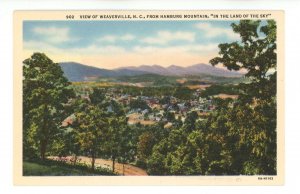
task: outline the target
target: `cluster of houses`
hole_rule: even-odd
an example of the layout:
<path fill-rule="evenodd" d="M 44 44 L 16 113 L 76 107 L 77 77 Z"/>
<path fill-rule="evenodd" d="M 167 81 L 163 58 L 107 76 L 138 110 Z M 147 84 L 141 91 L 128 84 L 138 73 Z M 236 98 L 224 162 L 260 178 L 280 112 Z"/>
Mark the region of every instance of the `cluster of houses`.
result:
<path fill-rule="evenodd" d="M 126 115 L 128 118 L 128 124 L 131 125 L 139 123 L 143 125 L 151 125 L 156 123 L 162 121 L 166 123 L 166 127 L 172 126 L 172 121 L 167 115 L 173 114 L 172 118 L 184 122 L 188 113 L 194 111 L 200 116 L 206 116 L 216 108 L 214 104 L 214 97 L 223 98 L 230 98 L 235 99 L 238 97 L 234 95 L 229 95 L 221 94 L 217 96 L 213 96 L 206 98 L 200 97 L 201 90 L 197 89 L 193 95 L 193 99 L 187 100 L 182 100 L 177 98 L 173 96 L 161 97 L 162 98 L 157 97 L 138 95 L 134 96 L 129 94 L 124 94 L 114 88 L 109 88 L 106 93 L 106 97 L 111 100 L 113 100 L 123 105 L 126 109 Z M 138 99 L 147 104 L 147 108 L 131 108 L 130 103 L 134 100 Z M 89 91 L 86 90 L 81 93 L 81 98 L 88 98 Z M 106 110 L 109 112 L 113 112 L 113 108 L 109 105 Z M 167 101 L 162 99 L 167 98 Z"/>
<path fill-rule="evenodd" d="M 195 90 L 195 95 L 197 95 L 194 99 L 188 100 L 181 100 L 172 96 L 168 96 L 167 102 L 163 102 L 163 97 L 161 98 L 149 96 L 141 96 L 143 95 L 133 96 L 128 94 L 124 94 L 116 93 L 114 91 L 110 91 L 106 94 L 110 99 L 114 100 L 119 103 L 128 108 L 126 115 L 128 118 L 128 124 L 135 124 L 139 123 L 145 125 L 150 125 L 162 121 L 167 122 L 166 126 L 170 126 L 171 122 L 166 115 L 169 113 L 173 114 L 176 120 L 180 119 L 183 123 L 186 117 L 189 112 L 193 111 L 197 112 L 199 116 L 207 115 L 216 108 L 213 103 L 213 98 L 203 98 L 198 95 L 197 94 Z M 144 101 L 149 107 L 144 109 L 142 108 L 137 108 L 131 109 L 129 105 L 132 100 L 136 100 L 138 99 Z"/>

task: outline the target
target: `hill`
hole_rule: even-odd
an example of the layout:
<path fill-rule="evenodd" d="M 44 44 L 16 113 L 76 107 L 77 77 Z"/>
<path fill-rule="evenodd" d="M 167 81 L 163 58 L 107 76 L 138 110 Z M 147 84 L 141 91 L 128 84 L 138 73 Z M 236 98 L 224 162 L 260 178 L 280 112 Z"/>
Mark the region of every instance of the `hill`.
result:
<path fill-rule="evenodd" d="M 103 77 L 110 77 L 127 76 L 140 75 L 145 73 L 147 72 L 139 72 L 141 71 L 123 69 L 117 70 L 110 70 L 89 66 L 82 64 L 74 62 L 61 62 L 59 64 L 68 80 L 72 82 L 94 80 Z"/>
<path fill-rule="evenodd" d="M 217 77 L 235 78 L 242 77 L 243 74 L 236 72 L 230 71 L 220 68 L 214 67 L 210 65 L 202 64 L 198 64 L 186 67 L 182 67 L 174 65 L 168 67 L 164 67 L 157 65 L 143 65 L 136 67 L 131 66 L 119 68 L 111 70 L 89 66 L 82 64 L 74 62 L 61 62 L 59 64 L 64 72 L 65 76 L 67 77 L 69 81 L 73 82 L 86 81 L 97 80 L 103 78 L 108 78 L 136 76 L 147 74 L 157 75 L 172 76 L 186 76 L 193 75 L 197 76 L 202 75 L 207 75 Z"/>

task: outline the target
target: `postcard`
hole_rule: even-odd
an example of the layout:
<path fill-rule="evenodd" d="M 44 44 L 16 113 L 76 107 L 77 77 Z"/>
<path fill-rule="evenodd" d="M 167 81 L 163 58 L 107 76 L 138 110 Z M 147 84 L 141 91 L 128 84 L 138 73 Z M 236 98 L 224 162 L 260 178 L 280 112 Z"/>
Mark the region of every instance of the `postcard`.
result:
<path fill-rule="evenodd" d="M 14 16 L 14 185 L 280 185 L 284 184 L 284 15 L 283 11 L 149 11 L 15 11 Z"/>

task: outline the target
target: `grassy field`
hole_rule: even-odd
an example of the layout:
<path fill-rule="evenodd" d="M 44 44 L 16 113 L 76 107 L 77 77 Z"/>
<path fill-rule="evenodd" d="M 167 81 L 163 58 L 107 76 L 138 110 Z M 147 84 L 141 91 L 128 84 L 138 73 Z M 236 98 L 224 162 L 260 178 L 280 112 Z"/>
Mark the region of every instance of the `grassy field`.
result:
<path fill-rule="evenodd" d="M 76 165 L 76 166 L 69 164 L 58 162 L 46 160 L 47 161 L 24 161 L 23 164 L 23 175 L 26 176 L 87 176 L 108 175 L 116 175 L 110 171 L 106 169 L 102 169 L 98 168 L 94 171 L 92 173 L 91 169 L 86 166 L 80 165 Z"/>

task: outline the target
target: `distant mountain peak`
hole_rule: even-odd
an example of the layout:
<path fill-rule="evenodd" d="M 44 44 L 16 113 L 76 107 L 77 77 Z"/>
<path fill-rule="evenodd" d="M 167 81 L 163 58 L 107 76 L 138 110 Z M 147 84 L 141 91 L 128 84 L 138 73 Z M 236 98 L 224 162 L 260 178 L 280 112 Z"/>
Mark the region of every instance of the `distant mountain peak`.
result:
<path fill-rule="evenodd" d="M 163 67 L 161 66 L 156 64 L 154 64 L 150 66 L 154 67 Z"/>
<path fill-rule="evenodd" d="M 175 68 L 173 67 L 177 68 L 181 68 L 183 67 L 173 64 L 167 67 L 168 68 Z"/>

